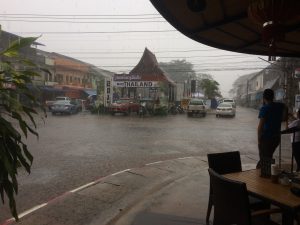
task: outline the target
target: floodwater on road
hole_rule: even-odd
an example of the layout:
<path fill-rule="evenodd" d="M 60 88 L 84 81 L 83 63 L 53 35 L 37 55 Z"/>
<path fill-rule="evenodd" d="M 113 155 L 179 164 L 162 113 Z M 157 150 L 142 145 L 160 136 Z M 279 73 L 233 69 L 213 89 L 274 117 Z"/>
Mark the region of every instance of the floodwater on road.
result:
<path fill-rule="evenodd" d="M 38 124 L 39 140 L 34 137 L 29 137 L 27 141 L 31 152 L 35 156 L 31 174 L 19 173 L 20 190 L 17 199 L 18 211 L 20 212 L 56 197 L 65 192 L 96 179 L 124 169 L 142 166 L 147 163 L 174 158 L 190 156 L 204 156 L 208 153 L 215 152 L 232 151 L 237 150 L 253 159 L 257 159 L 257 150 L 256 129 L 258 121 L 257 116 L 257 111 L 244 108 L 238 108 L 236 118 L 218 118 L 212 113 L 203 118 L 196 117 L 190 118 L 184 114 L 164 117 L 148 117 L 140 118 L 134 114 L 129 116 L 92 115 L 86 112 L 70 116 L 48 116 L 45 121 Z M 0 222 L 10 217 L 10 213 L 6 207 L 0 206 Z"/>

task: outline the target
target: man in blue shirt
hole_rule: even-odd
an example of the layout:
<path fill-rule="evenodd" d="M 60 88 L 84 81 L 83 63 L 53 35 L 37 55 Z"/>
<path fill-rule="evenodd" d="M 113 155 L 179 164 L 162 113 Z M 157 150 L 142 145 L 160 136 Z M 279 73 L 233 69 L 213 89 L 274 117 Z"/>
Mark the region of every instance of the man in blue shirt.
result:
<path fill-rule="evenodd" d="M 273 154 L 280 143 L 280 139 L 281 123 L 283 120 L 285 105 L 282 103 L 273 102 L 274 98 L 274 94 L 273 90 L 269 89 L 265 89 L 263 93 L 263 105 L 260 110 L 258 118 L 260 119 L 257 130 L 258 139 L 259 157 L 260 159 L 257 165 L 257 169 L 261 167 L 261 160 L 263 159 L 272 160 Z"/>

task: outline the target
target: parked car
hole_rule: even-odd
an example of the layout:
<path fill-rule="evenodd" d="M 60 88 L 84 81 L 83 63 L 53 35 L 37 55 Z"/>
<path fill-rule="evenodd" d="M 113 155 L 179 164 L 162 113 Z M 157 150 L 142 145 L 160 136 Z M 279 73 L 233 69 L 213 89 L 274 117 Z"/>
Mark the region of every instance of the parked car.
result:
<path fill-rule="evenodd" d="M 85 100 L 77 99 L 73 99 L 69 102 L 74 105 L 75 105 L 76 109 L 77 112 L 81 112 L 82 110 L 82 105 L 84 104 L 83 101 Z"/>
<path fill-rule="evenodd" d="M 58 114 L 69 114 L 69 115 L 77 113 L 77 107 L 69 101 L 61 100 L 57 101 L 55 101 L 52 107 L 52 115 Z"/>
<path fill-rule="evenodd" d="M 236 109 L 235 108 L 232 104 L 233 103 L 224 102 L 220 104 L 219 105 L 216 110 L 216 117 L 223 116 L 230 116 L 234 117 L 236 113 Z"/>
<path fill-rule="evenodd" d="M 194 115 L 203 115 L 201 116 L 205 117 L 207 112 L 205 104 L 203 100 L 202 99 L 192 98 L 189 102 L 187 109 L 187 113 L 188 117 L 190 117 Z"/>
<path fill-rule="evenodd" d="M 113 115 L 116 113 L 122 113 L 125 115 L 127 115 L 131 113 L 132 112 L 136 112 L 138 115 L 139 111 L 139 106 L 140 106 L 138 102 L 132 99 L 124 98 L 125 99 L 120 99 L 115 101 L 115 102 L 111 104 L 109 108 L 109 112 Z"/>
<path fill-rule="evenodd" d="M 54 99 L 56 100 L 46 100 L 45 103 L 46 108 L 50 111 L 52 110 L 52 108 L 53 104 L 57 101 L 68 101 L 72 100 L 68 97 L 64 96 L 59 96 Z"/>
<path fill-rule="evenodd" d="M 56 96 L 56 101 L 62 100 L 63 101 L 68 101 L 72 100 L 68 97 L 64 96 L 58 96 L 57 98 Z"/>

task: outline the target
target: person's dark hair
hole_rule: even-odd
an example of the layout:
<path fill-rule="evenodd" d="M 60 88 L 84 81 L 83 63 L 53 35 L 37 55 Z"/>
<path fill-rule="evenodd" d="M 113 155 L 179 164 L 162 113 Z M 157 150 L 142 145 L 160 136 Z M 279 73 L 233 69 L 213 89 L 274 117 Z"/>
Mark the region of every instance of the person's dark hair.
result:
<path fill-rule="evenodd" d="M 300 117 L 300 108 L 298 108 L 297 115 L 299 119 Z"/>
<path fill-rule="evenodd" d="M 263 98 L 267 100 L 268 101 L 273 101 L 274 97 L 274 91 L 271 89 L 265 89 L 263 93 Z"/>

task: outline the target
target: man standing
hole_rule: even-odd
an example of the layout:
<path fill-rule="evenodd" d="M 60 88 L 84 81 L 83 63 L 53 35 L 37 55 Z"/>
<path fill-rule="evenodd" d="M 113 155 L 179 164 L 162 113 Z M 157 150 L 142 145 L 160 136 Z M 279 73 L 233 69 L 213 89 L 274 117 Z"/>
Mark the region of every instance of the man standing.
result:
<path fill-rule="evenodd" d="M 274 93 L 272 89 L 265 89 L 263 93 L 263 105 L 260 110 L 258 118 L 260 119 L 257 130 L 258 140 L 259 157 L 260 159 L 257 165 L 257 168 L 261 168 L 262 160 L 272 161 L 273 155 L 280 142 L 281 123 L 283 120 L 285 105 L 282 103 L 277 103 L 273 102 L 274 98 Z"/>

